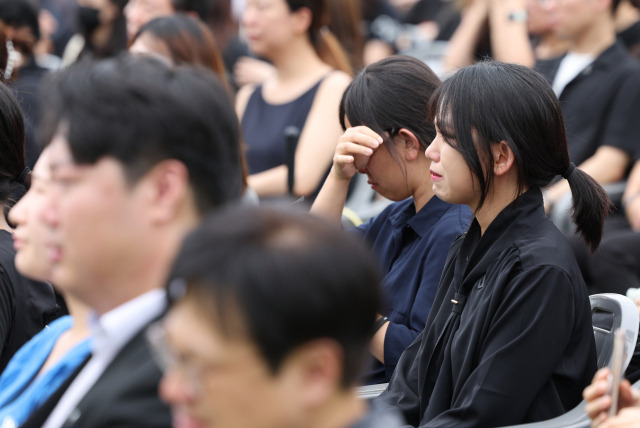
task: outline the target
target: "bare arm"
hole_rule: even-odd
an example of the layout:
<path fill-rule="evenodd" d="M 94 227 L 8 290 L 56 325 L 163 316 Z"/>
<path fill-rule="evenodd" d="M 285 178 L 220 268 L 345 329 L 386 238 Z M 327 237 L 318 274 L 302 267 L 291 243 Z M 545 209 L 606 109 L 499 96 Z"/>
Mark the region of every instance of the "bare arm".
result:
<path fill-rule="evenodd" d="M 465 66 L 471 65 L 474 61 L 474 53 L 480 39 L 483 29 L 487 22 L 489 10 L 489 0 L 473 0 L 471 4 L 462 12 L 462 20 L 458 27 L 452 36 L 448 45 L 443 59 L 443 63 L 445 70 L 452 71 Z"/>
<path fill-rule="evenodd" d="M 494 59 L 500 61 L 519 64 L 529 67 L 533 67 L 535 63 L 535 59 L 534 52 L 529 37 L 526 20 L 510 19 L 510 16 L 518 17 L 518 12 L 526 10 L 527 3 L 526 0 L 490 0 L 490 6 L 489 17 L 491 37 L 491 43 Z"/>
<path fill-rule="evenodd" d="M 360 126 L 352 128 L 348 128 L 339 139 L 334 154 L 332 168 L 311 209 L 312 214 L 324 217 L 333 221 L 340 222 L 343 209 L 347 194 L 350 181 L 359 169 L 364 168 L 374 150 L 382 144 L 383 139 L 371 129 L 364 126 Z M 356 166 L 356 156 L 358 161 Z"/>
<path fill-rule="evenodd" d="M 623 203 L 625 206 L 625 213 L 633 231 L 640 231 L 640 161 L 637 161 L 634 166 L 629 176 L 628 180 L 622 199 Z"/>

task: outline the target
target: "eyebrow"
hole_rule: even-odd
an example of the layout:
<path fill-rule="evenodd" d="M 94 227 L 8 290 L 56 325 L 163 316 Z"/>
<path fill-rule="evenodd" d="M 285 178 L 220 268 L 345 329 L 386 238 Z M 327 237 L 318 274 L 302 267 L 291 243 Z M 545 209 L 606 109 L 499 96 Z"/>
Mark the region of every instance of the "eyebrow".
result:
<path fill-rule="evenodd" d="M 54 161 L 50 162 L 49 169 L 52 175 L 58 170 L 62 167 L 69 166 L 73 166 L 76 164 L 72 161 L 70 160 L 67 160 L 63 161 Z"/>

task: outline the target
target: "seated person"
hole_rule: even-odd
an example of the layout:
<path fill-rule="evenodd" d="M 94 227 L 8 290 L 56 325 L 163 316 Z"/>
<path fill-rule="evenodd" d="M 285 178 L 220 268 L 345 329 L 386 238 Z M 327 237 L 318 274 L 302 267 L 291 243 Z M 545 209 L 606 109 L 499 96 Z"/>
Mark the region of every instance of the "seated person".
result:
<path fill-rule="evenodd" d="M 457 237 L 466 231 L 472 218 L 472 212 L 464 205 L 451 205 L 434 196 L 429 171 L 431 161 L 424 156 L 425 149 L 435 136 L 435 128 L 431 121 L 426 120 L 427 104 L 431 95 L 440 84 L 440 80 L 424 63 L 412 57 L 395 55 L 366 67 L 346 89 L 341 102 L 341 121 L 346 130 L 336 148 L 333 167 L 312 208 L 312 213 L 330 218 L 339 223 L 351 180 L 357 172 L 366 174 L 373 189 L 386 198 L 395 201 L 374 219 L 355 228 L 377 255 L 383 272 L 386 307 L 370 346 L 372 357 L 366 379 L 367 383 L 381 383 L 388 382 L 400 356 L 423 329 L 436 292 L 449 247 Z"/>
<path fill-rule="evenodd" d="M 308 427 L 395 428 L 403 425 L 400 415 L 379 405 L 367 410 L 367 402 L 356 396 L 355 389 L 367 353 L 369 338 L 382 302 L 377 268 L 365 247 L 333 226 L 306 214 L 245 207 L 230 210 L 208 219 L 187 238 L 174 264 L 168 289 L 170 309 L 164 321 L 149 328 L 148 336 L 165 371 L 160 387 L 160 396 L 171 405 L 176 426 L 254 428 Z"/>
<path fill-rule="evenodd" d="M 249 175 L 248 184 L 262 199 L 279 199 L 290 194 L 312 200 L 317 193 L 330 167 L 336 141 L 341 134 L 340 125 L 336 114 L 341 96 L 350 79 L 350 65 L 340 45 L 327 27 L 326 0 L 249 0 L 243 15 L 243 26 L 252 52 L 271 61 L 276 69 L 261 85 L 245 85 L 238 91 L 235 110 L 240 118 Z M 288 134 L 297 144 L 289 144 Z"/>
<path fill-rule="evenodd" d="M 21 426 L 33 411 L 41 406 L 60 385 L 79 367 L 83 364 L 90 351 L 88 317 L 88 307 L 67 294 L 66 303 L 70 315 L 61 317 L 49 325 L 18 350 L 0 377 L 0 426 Z M 28 277 L 44 281 L 50 278 L 53 264 L 49 256 L 46 241 L 48 227 L 42 220 L 52 187 L 49 157 L 49 149 L 45 148 L 39 158 L 31 175 L 31 188 L 10 211 L 10 219 L 15 226 L 13 238 L 17 249 L 15 263 L 17 270 Z"/>
<path fill-rule="evenodd" d="M 29 186 L 29 169 L 25 167 L 25 129 L 23 116 L 19 105 L 11 90 L 0 82 L 0 296 L 0 374 L 16 351 L 50 322 L 58 316 L 54 292 L 51 285 L 41 282 L 33 281 L 22 276 L 16 269 L 14 262 L 16 254 L 12 226 L 6 217 L 17 196 L 22 195 Z"/>
<path fill-rule="evenodd" d="M 539 421 L 561 414 L 580 403 L 582 391 L 596 371 L 596 352 L 589 299 L 575 259 L 566 238 L 545 215 L 541 189 L 559 174 L 570 182 L 578 227 L 588 244 L 595 250 L 601 238 L 602 224 L 610 203 L 603 190 L 594 180 L 570 163 L 560 106 L 551 88 L 539 74 L 523 66 L 494 62 L 483 62 L 460 70 L 440 87 L 428 110 L 435 119 L 437 136 L 426 150 L 435 194 L 445 202 L 467 204 L 476 215 L 468 232 L 455 242 L 450 249 L 436 297 L 424 330 L 401 357 L 387 390 L 377 399 L 401 409 L 410 425 L 416 427 L 493 427 Z"/>

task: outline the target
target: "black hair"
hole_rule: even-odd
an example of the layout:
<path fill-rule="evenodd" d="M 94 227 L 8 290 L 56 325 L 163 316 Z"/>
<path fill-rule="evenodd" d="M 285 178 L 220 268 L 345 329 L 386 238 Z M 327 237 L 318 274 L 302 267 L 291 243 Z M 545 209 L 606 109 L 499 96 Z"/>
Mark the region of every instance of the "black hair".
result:
<path fill-rule="evenodd" d="M 245 333 L 254 342 L 274 374 L 284 360 L 299 347 L 315 339 L 326 338 L 334 340 L 341 346 L 343 353 L 342 387 L 354 386 L 360 375 L 367 357 L 369 342 L 377 313 L 381 310 L 380 276 L 372 256 L 362 243 L 325 221 L 305 213 L 246 206 L 216 212 L 187 237 L 173 267 L 169 289 L 170 301 L 182 295 L 180 289 L 186 284 L 187 296 L 202 306 L 220 333 L 230 338 Z"/>
<path fill-rule="evenodd" d="M 32 56 L 35 43 L 40 39 L 40 31 L 38 17 L 38 12 L 34 5 L 28 0 L 0 0 L 0 21 L 9 26 L 16 28 L 20 28 L 24 27 L 29 28 L 33 40 L 26 40 L 19 39 L 13 40 L 14 47 L 24 54 Z"/>
<path fill-rule="evenodd" d="M 0 203 L 6 220 L 8 212 L 15 203 L 29 187 L 30 175 L 25 167 L 25 128 L 23 115 L 19 105 L 11 90 L 4 84 L 0 83 Z"/>
<path fill-rule="evenodd" d="M 196 13 L 201 21 L 206 21 L 209 15 L 211 7 L 211 0 L 171 0 L 172 5 L 175 11 L 180 12 L 192 12 Z"/>
<path fill-rule="evenodd" d="M 327 0 L 285 0 L 291 12 L 295 12 L 303 8 L 307 8 L 312 13 L 311 22 L 307 33 L 311 43 L 318 56 L 327 64 L 352 76 L 353 72 L 349 58 L 341 44 L 329 28 L 330 20 L 330 14 L 328 8 Z"/>
<path fill-rule="evenodd" d="M 441 82 L 435 73 L 423 62 L 415 58 L 403 55 L 394 55 L 367 66 L 353 80 L 346 89 L 340 102 L 339 117 L 342 128 L 346 129 L 345 116 L 352 126 L 365 125 L 381 135 L 393 133 L 404 127 L 416 135 L 424 151 L 435 137 L 436 133 L 433 122 L 426 116 L 429 99 Z"/>
<path fill-rule="evenodd" d="M 241 194 L 242 182 L 239 143 L 239 125 L 225 87 L 212 72 L 188 66 L 172 67 L 156 59 L 138 56 L 124 55 L 99 61 L 81 61 L 53 75 L 47 83 L 43 109 L 46 113 L 43 141 L 49 141 L 54 134 L 65 130 L 70 150 L 75 162 L 82 164 L 92 164 L 109 155 L 122 163 L 129 181 L 134 182 L 163 160 L 174 159 L 181 161 L 187 168 L 197 207 L 201 214 L 237 198 Z"/>
<path fill-rule="evenodd" d="M 84 34 L 85 38 L 85 45 L 80 55 L 82 57 L 88 53 L 94 58 L 105 58 L 114 56 L 127 49 L 127 42 L 126 19 L 123 11 L 129 0 L 108 0 L 118 9 L 118 13 L 112 25 L 112 30 L 106 42 L 102 45 L 95 45 L 92 41 L 90 34 Z"/>
<path fill-rule="evenodd" d="M 544 188 L 557 176 L 564 174 L 570 166 L 564 123 L 560 103 L 547 82 L 540 74 L 524 66 L 493 61 L 485 61 L 459 70 L 436 91 L 430 103 L 430 116 L 436 119 L 436 124 L 445 141 L 460 152 L 471 170 L 477 178 L 480 188 L 480 198 L 478 209 L 483 205 L 494 178 L 492 163 L 491 145 L 504 140 L 514 153 L 514 163 L 517 173 L 517 193 L 522 193 L 525 188 Z M 605 192 L 597 182 L 578 168 L 567 177 L 573 196 L 573 208 L 572 219 L 588 245 L 595 251 L 600 242 L 604 220 L 611 209 L 611 203 Z"/>

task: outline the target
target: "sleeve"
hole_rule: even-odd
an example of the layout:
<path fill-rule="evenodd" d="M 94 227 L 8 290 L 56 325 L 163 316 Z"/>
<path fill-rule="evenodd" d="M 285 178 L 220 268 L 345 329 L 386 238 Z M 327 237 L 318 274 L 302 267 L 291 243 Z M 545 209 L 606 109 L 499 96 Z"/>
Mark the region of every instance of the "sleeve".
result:
<path fill-rule="evenodd" d="M 424 423 L 423 427 L 452 427 L 502 426 L 523 422 L 535 406 L 551 417 L 564 411 L 558 400 L 563 398 L 557 390 L 546 389 L 555 370 L 560 367 L 568 371 L 563 378 L 563 382 L 571 383 L 587 372 L 589 349 L 585 349 L 586 338 L 576 346 L 571 342 L 575 324 L 579 319 L 570 278 L 563 270 L 547 266 L 540 266 L 532 270 L 515 274 L 512 279 L 505 278 L 508 282 L 498 308 L 483 340 L 479 345 L 478 361 L 462 386 L 450 409 Z M 578 361 L 562 361 L 565 352 L 573 352 L 571 357 Z M 576 400 L 585 385 L 577 385 Z"/>
<path fill-rule="evenodd" d="M 640 73 L 636 71 L 628 75 L 626 79 L 622 81 L 608 111 L 608 115 L 609 119 L 604 130 L 603 144 L 621 149 L 630 154 L 632 158 L 637 160 L 640 156 L 640 151 L 638 147 L 638 135 L 640 135 L 640 122 L 637 118 L 637 112 L 640 108 Z"/>
<path fill-rule="evenodd" d="M 4 269 L 0 266 L 0 356 L 3 353 L 5 344 L 6 344 L 10 336 L 14 317 L 15 307 L 15 296 L 11 284 L 6 275 Z"/>
<path fill-rule="evenodd" d="M 451 246 L 458 236 L 464 232 L 461 226 L 456 227 L 449 222 L 443 222 L 442 226 L 433 230 L 429 240 L 426 244 L 428 248 L 423 257 L 418 288 L 415 299 L 408 313 L 408 325 L 390 322 L 386 332 L 384 345 L 385 375 L 390 378 L 402 353 L 416 338 L 425 327 L 426 321 L 432 307 L 448 254 Z"/>
<path fill-rule="evenodd" d="M 388 388 L 379 396 L 374 400 L 389 406 L 395 407 L 402 413 L 405 420 L 410 426 L 417 426 L 420 420 L 420 405 L 418 389 L 418 364 L 423 335 L 425 334 L 424 330 L 409 347 L 404 351 L 390 380 Z"/>

